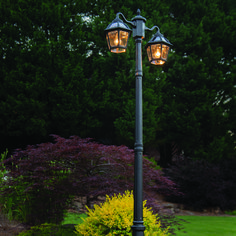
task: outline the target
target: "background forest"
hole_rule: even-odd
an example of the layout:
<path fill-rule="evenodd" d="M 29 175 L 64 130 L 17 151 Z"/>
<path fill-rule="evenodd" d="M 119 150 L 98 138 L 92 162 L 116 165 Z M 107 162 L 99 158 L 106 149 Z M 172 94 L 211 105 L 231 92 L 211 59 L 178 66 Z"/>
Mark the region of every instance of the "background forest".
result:
<path fill-rule="evenodd" d="M 149 64 L 144 47 L 151 37 L 153 33 L 146 33 L 146 37 L 143 41 L 143 93 L 144 139 L 145 154 L 151 153 L 151 150 L 159 150 L 161 157 L 160 163 L 164 168 L 170 163 L 174 154 L 183 154 L 188 157 L 207 160 L 215 162 L 235 156 L 236 102 L 236 3 L 232 0 L 182 0 L 152 1 L 128 0 L 124 1 L 100 0 L 60 0 L 56 1 L 42 0 L 0 0 L 1 61 L 0 66 L 0 119 L 1 151 L 43 142 L 51 140 L 49 134 L 56 134 L 66 138 L 72 135 L 77 135 L 83 138 L 91 137 L 104 144 L 126 145 L 132 148 L 134 140 L 135 84 L 134 74 L 135 66 L 135 48 L 134 39 L 130 39 L 127 53 L 118 55 L 111 54 L 108 50 L 104 34 L 104 30 L 115 17 L 116 12 L 121 12 L 130 20 L 135 16 L 138 8 L 147 20 L 147 27 L 158 25 L 161 31 L 173 45 L 168 61 L 162 68 Z"/>

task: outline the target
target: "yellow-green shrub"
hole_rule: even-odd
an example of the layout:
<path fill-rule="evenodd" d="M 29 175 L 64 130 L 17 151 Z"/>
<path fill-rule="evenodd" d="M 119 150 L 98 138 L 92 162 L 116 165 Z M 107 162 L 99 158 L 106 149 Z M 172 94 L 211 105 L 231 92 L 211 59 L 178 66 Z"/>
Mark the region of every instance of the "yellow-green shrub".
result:
<path fill-rule="evenodd" d="M 106 201 L 102 204 L 94 206 L 94 209 L 88 209 L 88 217 L 84 219 L 83 223 L 76 226 L 76 231 L 77 235 L 86 236 L 98 236 L 105 235 L 110 236 L 115 235 L 124 236 L 128 236 L 132 235 L 131 227 L 133 224 L 133 193 L 127 190 L 124 195 L 119 194 L 112 197 L 107 196 Z M 169 235 L 168 229 L 163 230 L 157 214 L 153 214 L 150 208 L 149 209 L 145 206 L 146 202 L 145 200 L 143 203 L 143 215 L 145 228 L 145 236 L 164 236 Z"/>

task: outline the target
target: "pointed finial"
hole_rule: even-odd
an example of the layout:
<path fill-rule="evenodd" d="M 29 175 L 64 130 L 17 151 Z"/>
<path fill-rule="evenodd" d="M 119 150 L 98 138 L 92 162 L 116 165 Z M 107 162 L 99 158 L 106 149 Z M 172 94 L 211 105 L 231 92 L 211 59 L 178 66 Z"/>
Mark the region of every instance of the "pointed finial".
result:
<path fill-rule="evenodd" d="M 137 10 L 137 15 L 140 15 L 141 13 L 140 9 Z"/>

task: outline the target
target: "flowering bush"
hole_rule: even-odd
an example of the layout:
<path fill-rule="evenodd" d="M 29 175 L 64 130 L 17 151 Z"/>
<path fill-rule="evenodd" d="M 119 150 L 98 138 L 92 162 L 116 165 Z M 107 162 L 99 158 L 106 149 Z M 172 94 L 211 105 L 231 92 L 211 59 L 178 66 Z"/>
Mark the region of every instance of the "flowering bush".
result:
<path fill-rule="evenodd" d="M 94 206 L 94 209 L 88 209 L 88 217 L 84 219 L 83 223 L 76 226 L 76 230 L 78 235 L 83 236 L 98 236 L 105 235 L 109 236 L 118 235 L 128 236 L 132 234 L 131 226 L 133 225 L 133 193 L 127 190 L 124 195 L 119 194 L 112 197 L 107 196 L 106 201 L 102 204 Z M 146 200 L 143 203 L 143 214 L 145 229 L 145 236 L 164 236 L 169 235 L 168 229 L 162 229 L 161 224 L 157 215 L 152 213 L 151 209 L 146 207 Z"/>

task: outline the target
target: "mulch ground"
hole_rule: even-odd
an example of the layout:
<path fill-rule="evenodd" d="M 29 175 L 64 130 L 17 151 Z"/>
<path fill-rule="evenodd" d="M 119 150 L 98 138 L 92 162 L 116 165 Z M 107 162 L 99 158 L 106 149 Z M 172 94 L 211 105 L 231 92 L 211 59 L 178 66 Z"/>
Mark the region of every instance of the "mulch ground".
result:
<path fill-rule="evenodd" d="M 18 222 L 13 221 L 9 221 L 5 216 L 1 215 L 0 216 L 0 236 L 12 236 L 17 235 L 22 231 L 26 229 L 28 228 L 25 225 Z"/>

